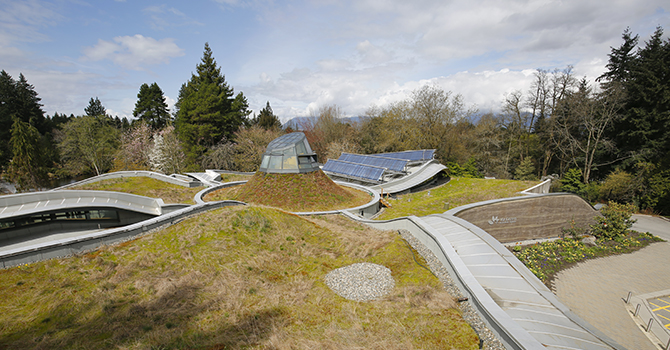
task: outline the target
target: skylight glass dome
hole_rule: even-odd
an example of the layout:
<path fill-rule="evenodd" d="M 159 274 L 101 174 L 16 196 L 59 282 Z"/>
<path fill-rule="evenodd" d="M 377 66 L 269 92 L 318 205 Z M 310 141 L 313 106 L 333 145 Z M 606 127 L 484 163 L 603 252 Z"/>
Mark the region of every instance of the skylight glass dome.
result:
<path fill-rule="evenodd" d="M 263 156 L 259 171 L 270 173 L 305 173 L 315 171 L 319 169 L 319 165 L 317 160 L 317 156 L 312 150 L 303 132 L 295 132 L 284 135 L 270 142 Z"/>

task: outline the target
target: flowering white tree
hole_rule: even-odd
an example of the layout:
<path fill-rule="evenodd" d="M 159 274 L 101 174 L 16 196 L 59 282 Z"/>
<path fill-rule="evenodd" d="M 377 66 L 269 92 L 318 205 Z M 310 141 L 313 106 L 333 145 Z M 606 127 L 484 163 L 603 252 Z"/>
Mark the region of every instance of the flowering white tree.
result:
<path fill-rule="evenodd" d="M 149 155 L 149 160 L 152 170 L 166 174 L 180 173 L 183 167 L 185 158 L 180 141 L 178 139 L 174 127 L 170 125 L 153 135 L 153 140 L 154 144 Z"/>
<path fill-rule="evenodd" d="M 146 123 L 142 122 L 135 125 L 130 129 L 125 131 L 121 136 L 121 144 L 114 160 L 114 171 L 127 170 L 145 170 L 150 167 L 149 160 L 149 156 L 153 148 L 152 135 L 152 130 Z"/>

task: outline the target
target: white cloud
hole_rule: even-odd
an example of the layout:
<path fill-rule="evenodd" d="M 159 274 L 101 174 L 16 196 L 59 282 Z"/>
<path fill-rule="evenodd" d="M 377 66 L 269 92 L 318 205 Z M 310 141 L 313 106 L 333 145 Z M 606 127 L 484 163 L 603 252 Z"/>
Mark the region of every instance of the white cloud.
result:
<path fill-rule="evenodd" d="M 143 66 L 164 63 L 168 63 L 170 58 L 184 55 L 183 50 L 176 45 L 173 39 L 167 38 L 158 40 L 138 34 L 133 36 L 124 36 L 114 37 L 113 42 L 100 39 L 95 46 L 84 48 L 83 52 L 85 60 L 98 61 L 106 58 L 123 67 L 135 70 L 141 70 Z"/>
<path fill-rule="evenodd" d="M 369 0 L 341 1 L 309 1 L 301 8 L 309 8 L 311 12 L 296 11 L 296 6 L 277 5 L 267 10 L 264 24 L 274 40 L 263 48 L 282 54 L 267 56 L 264 62 L 256 56 L 253 63 L 245 65 L 247 86 L 242 89 L 249 98 L 253 108 L 262 108 L 267 100 L 271 101 L 274 111 L 285 119 L 309 114 L 309 110 L 334 102 L 350 115 L 359 115 L 372 105 L 383 105 L 406 98 L 411 91 L 426 83 L 435 83 L 447 90 L 462 94 L 467 105 L 477 105 L 481 112 L 497 111 L 505 94 L 516 89 L 527 93 L 536 68 L 553 69 L 574 65 L 576 78 L 585 76 L 591 81 L 602 73 L 611 47 L 620 45 L 622 31 L 628 26 L 644 38 L 649 30 L 641 31 L 636 30 L 650 21 L 670 26 L 664 0 L 643 0 L 644 6 L 638 1 L 627 0 L 599 1 L 502 0 L 444 1 Z M 265 72 L 253 84 L 250 76 L 257 77 L 259 70 Z M 307 54 L 299 48 L 308 46 L 313 49 Z"/>
<path fill-rule="evenodd" d="M 40 42 L 48 40 L 48 36 L 40 32 L 39 30 L 63 19 L 63 17 L 48 7 L 50 5 L 35 1 L 22 1 L 0 0 L 0 31 L 0 45 L 15 42 Z"/>
<path fill-rule="evenodd" d="M 163 4 L 164 5 L 150 6 L 144 9 L 143 12 L 149 15 L 149 21 L 152 28 L 156 30 L 164 30 L 170 27 L 179 27 L 189 25 L 193 25 L 202 26 L 202 23 L 188 16 L 181 11 L 173 7 L 168 7 L 167 5 Z"/>
<path fill-rule="evenodd" d="M 365 64 L 382 64 L 390 61 L 393 57 L 392 53 L 388 52 L 382 48 L 378 46 L 372 44 L 369 40 L 366 40 L 361 42 L 356 45 L 356 49 L 358 53 L 361 57 L 361 62 Z"/>
<path fill-rule="evenodd" d="M 49 41 L 49 36 L 39 31 L 64 19 L 63 17 L 51 9 L 48 4 L 44 4 L 37 1 L 22 1 L 0 0 L 0 64 L 2 64 L 2 69 L 9 69 L 15 66 L 20 66 L 25 65 L 27 53 L 19 47 L 29 43 L 38 43 Z"/>

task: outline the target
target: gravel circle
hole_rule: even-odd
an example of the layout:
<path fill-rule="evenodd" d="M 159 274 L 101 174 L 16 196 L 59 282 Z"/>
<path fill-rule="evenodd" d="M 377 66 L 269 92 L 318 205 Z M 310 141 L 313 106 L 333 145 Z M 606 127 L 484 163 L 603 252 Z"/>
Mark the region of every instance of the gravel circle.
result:
<path fill-rule="evenodd" d="M 335 293 L 349 300 L 358 301 L 369 301 L 381 298 L 389 294 L 395 286 L 395 282 L 391 274 L 391 270 L 381 265 L 370 263 L 357 263 L 336 269 L 328 273 L 324 278 L 325 284 Z"/>

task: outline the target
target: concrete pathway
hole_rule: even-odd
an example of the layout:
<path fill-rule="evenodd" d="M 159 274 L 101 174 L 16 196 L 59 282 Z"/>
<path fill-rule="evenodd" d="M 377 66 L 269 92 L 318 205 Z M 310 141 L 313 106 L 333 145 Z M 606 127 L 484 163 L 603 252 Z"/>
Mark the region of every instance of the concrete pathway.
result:
<path fill-rule="evenodd" d="M 636 214 L 632 218 L 637 220 L 633 225 L 632 229 L 642 232 L 649 232 L 667 241 L 670 241 L 670 220 L 664 218 L 647 215 Z"/>
<path fill-rule="evenodd" d="M 575 313 L 622 345 L 631 350 L 656 349 L 627 313 L 622 300 L 630 290 L 635 294 L 643 294 L 670 289 L 670 242 L 659 242 L 633 253 L 596 259 L 580 263 L 574 267 L 559 273 L 554 284 L 555 292 L 559 299 Z M 648 231 L 666 240 L 670 239 L 670 222 L 663 219 L 635 214 L 634 218 L 639 220 L 633 228 L 642 231 Z"/>
<path fill-rule="evenodd" d="M 424 227 L 429 226 L 435 234 L 441 234 L 453 248 L 472 275 L 505 314 L 497 318 L 500 323 L 509 322 L 506 327 L 519 327 L 531 337 L 524 345 L 528 348 L 567 349 L 613 349 L 599 335 L 593 334 L 583 328 L 584 325 L 570 318 L 562 312 L 563 305 L 555 305 L 556 297 L 516 259 L 510 251 L 492 237 L 482 231 L 483 237 L 459 223 L 459 218 L 444 215 L 429 215 L 419 219 Z"/>

